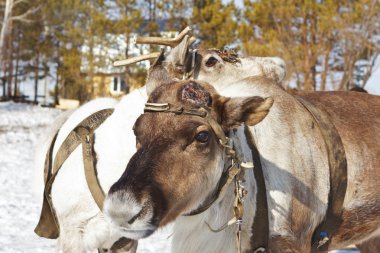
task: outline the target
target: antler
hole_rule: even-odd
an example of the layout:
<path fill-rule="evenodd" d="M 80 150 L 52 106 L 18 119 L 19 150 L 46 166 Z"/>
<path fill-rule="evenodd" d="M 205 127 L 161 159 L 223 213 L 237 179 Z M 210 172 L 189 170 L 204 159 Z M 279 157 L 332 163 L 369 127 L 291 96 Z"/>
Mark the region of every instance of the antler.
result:
<path fill-rule="evenodd" d="M 129 65 L 135 63 L 142 61 L 156 58 L 160 56 L 160 52 L 153 52 L 155 53 L 145 54 L 147 55 L 142 55 L 127 59 L 123 60 L 115 61 L 113 64 L 113 66 L 117 67 Z"/>
<path fill-rule="evenodd" d="M 140 44 L 151 44 L 169 46 L 173 48 L 180 44 L 185 37 L 187 35 L 191 32 L 191 28 L 190 27 L 186 27 L 177 37 L 173 38 L 151 37 L 136 37 L 133 39 L 133 43 Z M 116 61 L 113 65 L 116 67 L 129 65 L 134 63 L 159 57 L 160 53 L 161 52 L 156 52 L 145 55 L 137 56 L 135 57 L 123 60 Z M 190 45 L 196 41 L 196 38 L 192 37 L 189 40 L 189 45 Z"/>
<path fill-rule="evenodd" d="M 151 44 L 169 46 L 173 48 L 174 47 L 178 45 L 184 38 L 187 35 L 191 32 L 191 29 L 188 25 L 177 37 L 173 38 L 151 37 L 135 37 L 134 39 L 134 43 L 139 44 Z M 191 44 L 197 40 L 193 37 L 191 37 L 190 44 Z"/>

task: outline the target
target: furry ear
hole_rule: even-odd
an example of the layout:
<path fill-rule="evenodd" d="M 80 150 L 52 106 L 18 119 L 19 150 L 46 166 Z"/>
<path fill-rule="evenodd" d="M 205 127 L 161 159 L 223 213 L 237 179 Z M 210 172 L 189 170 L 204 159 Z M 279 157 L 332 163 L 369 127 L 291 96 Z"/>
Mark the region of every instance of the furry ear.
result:
<path fill-rule="evenodd" d="M 149 71 L 146 82 L 146 87 L 148 96 L 159 86 L 165 83 L 169 83 L 173 81 L 170 75 L 166 69 L 162 64 L 165 59 L 164 51 L 162 50 L 160 55 L 150 68 Z"/>
<path fill-rule="evenodd" d="M 190 45 L 191 45 L 192 41 L 190 36 L 188 35 L 186 35 L 179 45 L 175 46 L 172 50 L 167 56 L 167 57 L 166 61 L 171 63 L 174 66 L 184 66 L 186 57 L 188 53 Z"/>
<path fill-rule="evenodd" d="M 265 99 L 261 97 L 255 96 L 254 97 L 242 98 L 243 97 L 233 98 L 222 98 L 218 101 L 223 103 L 220 108 L 220 115 L 222 126 L 226 131 L 239 126 L 244 123 L 245 125 L 252 126 L 257 124 L 265 118 L 269 111 L 273 103 L 273 99 L 269 97 Z"/>

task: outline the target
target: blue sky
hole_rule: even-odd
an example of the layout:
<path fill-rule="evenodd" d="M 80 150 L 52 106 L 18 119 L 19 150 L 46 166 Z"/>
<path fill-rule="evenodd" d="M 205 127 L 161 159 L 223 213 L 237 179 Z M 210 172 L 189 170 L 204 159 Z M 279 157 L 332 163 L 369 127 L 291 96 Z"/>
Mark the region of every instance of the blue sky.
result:
<path fill-rule="evenodd" d="M 235 4 L 239 7 L 242 8 L 243 6 L 243 0 L 234 0 Z M 231 0 L 224 0 L 221 2 L 226 3 L 231 2 Z"/>

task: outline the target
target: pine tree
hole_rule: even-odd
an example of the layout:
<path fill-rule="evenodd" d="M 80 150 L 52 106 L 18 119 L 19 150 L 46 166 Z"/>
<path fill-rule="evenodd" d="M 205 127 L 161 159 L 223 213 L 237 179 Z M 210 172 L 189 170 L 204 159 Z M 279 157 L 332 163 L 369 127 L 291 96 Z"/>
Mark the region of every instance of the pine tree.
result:
<path fill-rule="evenodd" d="M 236 31 L 237 27 L 237 11 L 233 1 L 227 4 L 223 4 L 221 0 L 199 0 L 194 1 L 192 22 L 196 28 L 197 36 L 203 41 L 202 46 L 206 48 L 222 48 L 230 45 L 236 41 L 237 35 Z"/>
<path fill-rule="evenodd" d="M 378 55 L 372 42 L 375 34 L 375 27 L 379 22 L 380 15 L 379 2 L 375 0 L 341 1 L 328 0 L 324 1 L 306 0 L 264 0 L 254 1 L 244 0 L 245 10 L 239 32 L 245 54 L 252 55 L 279 56 L 285 59 L 287 63 L 289 76 L 296 79 L 298 90 L 325 90 L 328 76 L 338 69 L 331 64 L 334 55 L 344 55 L 343 63 L 338 64 L 343 67 L 343 77 L 340 84 L 334 88 L 341 89 L 349 88 L 355 63 L 366 52 L 372 52 L 366 58 L 374 59 L 373 55 Z M 317 65 L 322 67 L 317 69 Z"/>
<path fill-rule="evenodd" d="M 52 0 L 45 5 L 46 16 L 46 21 L 54 40 L 57 70 L 57 74 L 64 97 L 78 99 L 82 102 L 86 101 L 94 97 L 95 91 L 94 83 L 95 75 L 108 63 L 106 54 L 103 49 L 107 47 L 109 40 L 107 34 L 111 25 L 107 15 L 107 7 L 104 0 L 89 1 L 69 0 Z"/>

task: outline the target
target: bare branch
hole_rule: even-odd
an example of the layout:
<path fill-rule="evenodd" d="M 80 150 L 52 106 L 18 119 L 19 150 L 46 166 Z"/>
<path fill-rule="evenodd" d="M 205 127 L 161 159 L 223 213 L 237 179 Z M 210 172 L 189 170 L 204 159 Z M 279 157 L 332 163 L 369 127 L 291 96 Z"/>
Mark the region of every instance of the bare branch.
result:
<path fill-rule="evenodd" d="M 29 15 L 34 13 L 40 10 L 41 8 L 41 6 L 39 6 L 31 9 L 30 9 L 24 13 L 20 15 L 11 17 L 10 20 L 14 21 L 31 22 L 33 21 L 26 19 Z"/>
<path fill-rule="evenodd" d="M 156 58 L 160 56 L 161 52 L 153 52 L 155 53 L 146 54 L 148 55 L 143 55 L 127 59 L 118 61 L 115 61 L 113 64 L 113 66 L 117 67 L 124 66 L 139 62 L 146 60 L 152 59 Z"/>

